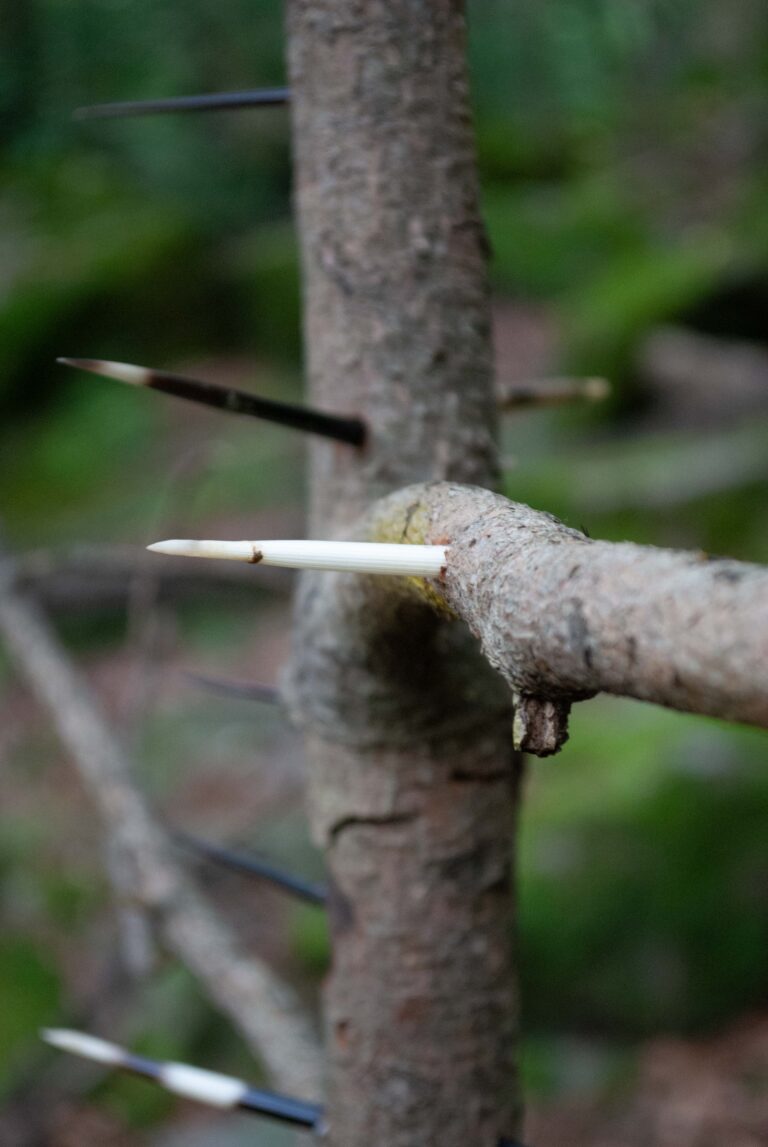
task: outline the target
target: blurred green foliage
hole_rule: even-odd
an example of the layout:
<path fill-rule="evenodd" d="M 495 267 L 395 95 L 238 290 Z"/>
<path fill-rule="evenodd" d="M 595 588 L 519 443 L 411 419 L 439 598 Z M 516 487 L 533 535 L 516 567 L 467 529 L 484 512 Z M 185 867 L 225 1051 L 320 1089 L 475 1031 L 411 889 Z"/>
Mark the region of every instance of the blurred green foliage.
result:
<path fill-rule="evenodd" d="M 278 84 L 284 81 L 282 15 L 278 3 L 124 0 L 0 0 L 0 484 L 4 522 L 16 543 L 31 548 L 77 540 L 143 540 L 157 520 L 184 527 L 300 500 L 300 452 L 283 430 L 211 418 L 210 439 L 177 425 L 173 403 L 52 366 L 58 353 L 162 364 L 229 354 L 253 362 L 253 382 L 266 394 L 295 396 L 300 361 L 299 278 L 289 199 L 288 113 L 276 110 L 128 121 L 72 122 L 76 105 Z M 470 53 L 483 195 L 497 293 L 550 307 L 562 332 L 561 369 L 610 374 L 616 395 L 602 410 L 533 413 L 505 421 L 504 446 L 518 457 L 504 489 L 602 537 L 695 547 L 768 562 L 765 518 L 768 424 L 762 419 L 701 434 L 662 428 L 629 442 L 624 433 L 640 400 L 632 362 L 639 339 L 657 322 L 688 321 L 717 333 L 766 341 L 765 304 L 768 294 L 768 11 L 763 0 L 549 0 L 470 0 Z M 765 832 L 768 802 L 766 737 L 637 705 L 601 700 L 576 707 L 571 741 L 558 759 L 532 764 L 521 831 L 520 947 L 529 1080 L 545 1092 L 589 1056 L 561 1040 L 562 1030 L 622 1042 L 653 1031 L 707 1029 L 764 1002 L 768 914 Z M 48 924 L 90 942 L 89 919 L 103 897 L 98 882 L 46 859 L 28 811 L 3 830 L 0 853 L 6 926 L 0 948 L 0 1089 L 8 1089 L 29 1060 L 37 1027 L 66 1009 L 56 957 L 44 940 Z M 132 1028 L 137 1049 L 232 1066 L 232 1054 L 247 1060 L 184 973 L 164 970 L 136 1003 Z M 272 734 L 236 721 L 206 747 L 217 711 L 199 706 L 152 719 L 142 739 L 147 789 L 163 800 L 187 779 L 183 764 L 204 745 L 207 766 L 267 744 Z M 181 612 L 180 630 L 191 656 L 236 654 L 254 617 L 196 606 Z M 166 1097 L 137 1081 L 110 1080 L 96 1089 L 103 1101 L 138 1126 L 166 1114 Z M 309 907 L 290 916 L 291 945 L 307 975 L 317 976 L 327 961 L 326 921 Z M 64 630 L 79 652 L 117 639 L 124 624 L 99 620 L 100 636 L 80 620 Z M 19 751 L 25 780 L 36 783 L 47 755 L 31 734 Z M 294 828 L 284 833 L 286 861 L 308 862 Z M 606 1070 L 625 1071 L 623 1053 Z"/>
<path fill-rule="evenodd" d="M 4 1017 L 0 1028 L 0 1064 L 4 1070 L 0 1073 L 0 1095 L 12 1071 L 19 1068 L 38 1029 L 58 1007 L 60 991 L 60 979 L 54 962 L 44 945 L 22 936 L 10 936 L 0 940 L 0 1013 Z"/>
<path fill-rule="evenodd" d="M 761 1000 L 765 989 L 765 953 L 768 947 L 768 850 L 765 846 L 768 800 L 764 734 L 607 699 L 576 708 L 570 742 L 552 765 L 532 766 L 521 832 L 521 890 L 519 940 L 522 966 L 522 997 L 529 1025 L 603 1034 L 712 1028 Z"/>
<path fill-rule="evenodd" d="M 302 905 L 295 910 L 293 920 L 293 938 L 297 953 L 307 970 L 315 974 L 324 974 L 330 965 L 330 941 L 327 917 L 314 906 Z"/>

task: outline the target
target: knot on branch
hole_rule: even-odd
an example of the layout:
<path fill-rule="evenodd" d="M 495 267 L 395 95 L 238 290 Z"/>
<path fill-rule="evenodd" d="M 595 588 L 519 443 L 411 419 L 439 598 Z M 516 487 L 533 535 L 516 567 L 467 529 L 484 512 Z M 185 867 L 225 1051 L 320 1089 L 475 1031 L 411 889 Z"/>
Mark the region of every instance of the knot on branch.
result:
<path fill-rule="evenodd" d="M 549 756 L 558 752 L 568 738 L 568 719 L 572 702 L 564 699 L 552 700 L 517 694 L 514 699 L 515 709 L 513 728 L 514 748 L 541 757 Z"/>

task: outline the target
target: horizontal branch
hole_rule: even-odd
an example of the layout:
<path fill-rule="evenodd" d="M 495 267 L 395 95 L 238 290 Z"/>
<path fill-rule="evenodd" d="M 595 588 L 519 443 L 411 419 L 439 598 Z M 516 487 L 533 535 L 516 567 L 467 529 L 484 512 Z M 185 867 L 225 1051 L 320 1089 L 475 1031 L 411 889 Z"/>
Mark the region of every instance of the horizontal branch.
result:
<path fill-rule="evenodd" d="M 768 727 L 768 569 L 705 554 L 595 541 L 549 515 L 473 487 L 434 483 L 404 489 L 378 503 L 360 529 L 366 542 L 220 542 L 174 541 L 148 547 L 163 552 L 263 563 L 273 559 L 300 568 L 384 576 L 404 575 L 432 603 L 463 619 L 479 639 L 484 656 L 511 686 L 515 699 L 515 746 L 542 756 L 557 751 L 566 738 L 569 704 L 602 691 L 649 701 L 669 707 Z M 336 620 L 335 645 L 358 644 L 365 634 L 343 632 L 355 610 L 381 620 L 391 590 L 357 589 L 354 607 L 347 583 L 331 579 L 323 593 L 335 596 L 321 611 Z"/>
<path fill-rule="evenodd" d="M 594 541 L 551 516 L 474 487 L 437 483 L 406 488 L 376 504 L 364 532 L 372 540 L 448 545 L 445 575 L 428 583 L 429 591 L 463 619 L 479 639 L 485 655 L 523 702 L 518 714 L 524 721 L 534 716 L 527 699 L 546 702 L 546 717 L 555 727 L 554 737 L 562 743 L 568 703 L 602 691 L 652 702 L 672 708 L 768 727 L 768 568 L 693 552 L 681 552 L 631 544 Z M 518 727 L 518 742 L 526 731 Z"/>
<path fill-rule="evenodd" d="M 62 741 L 72 756 L 123 864 L 124 885 L 138 904 L 150 911 L 165 942 L 206 988 L 207 993 L 231 1020 L 263 1062 L 277 1086 L 298 1094 L 318 1094 L 320 1087 L 320 1055 L 312 1029 L 292 991 L 256 956 L 245 951 L 174 860 L 166 835 L 155 821 L 131 778 L 131 766 L 88 687 L 64 653 L 36 605 L 15 590 L 12 565 L 5 558 L 0 565 L 0 632 L 10 655 L 50 713 Z"/>

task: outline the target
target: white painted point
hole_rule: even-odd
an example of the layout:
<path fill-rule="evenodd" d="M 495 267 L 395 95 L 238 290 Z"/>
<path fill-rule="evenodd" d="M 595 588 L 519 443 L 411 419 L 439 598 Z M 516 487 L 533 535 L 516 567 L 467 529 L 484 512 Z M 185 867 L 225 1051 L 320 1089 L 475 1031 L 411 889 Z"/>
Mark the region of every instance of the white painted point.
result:
<path fill-rule="evenodd" d="M 248 1085 L 243 1081 L 221 1074 L 179 1063 L 165 1063 L 160 1069 L 158 1079 L 167 1089 L 177 1095 L 220 1108 L 231 1108 L 236 1106 L 248 1092 Z"/>
<path fill-rule="evenodd" d="M 92 370 L 131 385 L 145 385 L 151 379 L 151 371 L 144 367 L 126 363 L 102 360 L 93 360 Z"/>
<path fill-rule="evenodd" d="M 169 555 L 240 561 L 302 569 L 333 570 L 372 574 L 437 577 L 447 562 L 447 546 L 437 546 L 377 543 L 291 540 L 249 541 L 209 541 L 174 539 L 152 544 L 146 548 L 152 551 Z"/>
<path fill-rule="evenodd" d="M 124 1060 L 126 1054 L 118 1046 L 94 1036 L 67 1029 L 42 1029 L 40 1033 L 42 1039 L 53 1047 L 104 1064 L 113 1066 L 121 1064 Z"/>
<path fill-rule="evenodd" d="M 60 357 L 56 362 L 75 368 L 113 378 L 119 381 L 133 385 L 141 386 L 146 385 L 151 381 L 152 371 L 144 367 L 125 363 L 103 360 L 82 358 Z"/>

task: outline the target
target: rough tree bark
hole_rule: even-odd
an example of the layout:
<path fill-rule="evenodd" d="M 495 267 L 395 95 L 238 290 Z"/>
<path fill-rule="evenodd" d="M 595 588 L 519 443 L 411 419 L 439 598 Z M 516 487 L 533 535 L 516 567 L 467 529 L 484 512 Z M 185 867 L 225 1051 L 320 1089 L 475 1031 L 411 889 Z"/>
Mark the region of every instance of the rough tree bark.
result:
<path fill-rule="evenodd" d="M 294 713 L 306 731 L 310 763 L 310 814 L 330 873 L 333 959 L 325 1000 L 330 1077 L 328 1120 L 332 1146 L 489 1147 L 518 1130 L 519 1108 L 515 1070 L 516 994 L 510 939 L 513 907 L 511 850 L 520 765 L 512 743 L 542 755 L 560 748 L 571 703 L 602 690 L 768 727 L 768 570 L 707 556 L 595 542 L 551 517 L 493 495 L 495 457 L 486 268 L 468 109 L 462 4 L 455 0 L 287 0 L 298 218 L 304 271 L 306 356 L 312 401 L 317 407 L 360 415 L 371 429 L 364 450 L 314 445 L 310 477 L 314 534 L 448 546 L 446 566 L 437 580 L 323 574 L 305 578 L 299 597 L 289 693 Z"/>
<path fill-rule="evenodd" d="M 521 766 L 514 745 L 545 755 L 563 743 L 569 704 L 601 690 L 768 726 L 768 571 L 702 555 L 594 542 L 551 517 L 493 495 L 496 457 L 485 239 L 480 219 L 467 90 L 463 11 L 461 0 L 287 0 L 297 208 L 304 271 L 307 366 L 313 405 L 360 416 L 370 429 L 364 448 L 317 442 L 311 456 L 312 529 L 316 534 L 448 546 L 442 575 L 434 580 L 325 573 L 303 579 L 287 698 L 308 739 L 312 828 L 326 855 L 334 958 L 324 1001 L 329 1067 L 328 1136 L 331 1147 L 493 1147 L 518 1131 L 520 1114 L 515 1061 L 517 1009 L 513 954 L 513 840 Z M 130 781 L 129 766 L 84 686 L 67 665 L 40 616 L 15 593 L 8 567 L 0 570 L 0 629 L 30 681 L 49 707 L 120 849 L 127 885 L 158 922 L 167 942 L 207 984 L 225 1012 L 246 1011 L 240 1024 L 280 1086 L 311 1096 L 320 1080 L 313 1034 L 279 979 L 246 959 L 171 859 L 167 842 Z"/>
<path fill-rule="evenodd" d="M 306 579 L 299 598 L 292 687 L 295 712 L 306 728 L 311 770 L 311 818 L 331 875 L 333 962 L 324 999 L 330 1074 L 329 1121 L 333 1147 L 492 1146 L 517 1126 L 518 1102 L 515 1071 L 516 989 L 510 941 L 513 909 L 511 861 L 518 765 L 512 749 L 510 696 L 463 626 L 432 611 L 403 591 L 384 594 L 375 613 L 366 608 L 365 579 L 345 579 L 362 608 L 334 616 L 334 575 Z M 311 455 L 312 528 L 316 536 L 342 535 L 374 499 L 412 482 L 438 478 L 493 486 L 496 462 L 485 238 L 480 218 L 468 99 L 463 5 L 450 0 L 288 0 L 287 13 L 297 208 L 304 274 L 306 358 L 312 402 L 327 409 L 357 413 L 370 425 L 370 439 L 362 452 L 318 442 Z"/>

